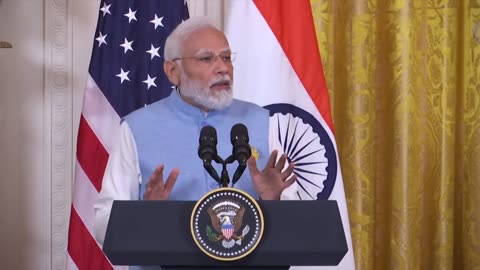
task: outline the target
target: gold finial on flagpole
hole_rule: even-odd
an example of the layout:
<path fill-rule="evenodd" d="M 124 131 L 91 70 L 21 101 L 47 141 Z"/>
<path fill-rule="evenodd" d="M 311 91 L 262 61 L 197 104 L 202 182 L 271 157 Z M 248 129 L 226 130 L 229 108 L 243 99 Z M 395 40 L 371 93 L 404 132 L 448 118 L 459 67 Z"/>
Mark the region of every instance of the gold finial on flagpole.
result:
<path fill-rule="evenodd" d="M 0 41 L 0 48 L 12 48 L 12 44 L 8 42 L 2 41 Z"/>

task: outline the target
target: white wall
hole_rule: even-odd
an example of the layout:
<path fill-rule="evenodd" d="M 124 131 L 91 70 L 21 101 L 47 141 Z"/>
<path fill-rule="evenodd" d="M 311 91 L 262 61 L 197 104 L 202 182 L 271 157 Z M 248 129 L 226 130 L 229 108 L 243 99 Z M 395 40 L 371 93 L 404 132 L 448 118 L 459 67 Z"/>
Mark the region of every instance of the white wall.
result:
<path fill-rule="evenodd" d="M 72 176 L 75 151 L 76 137 L 85 81 L 92 47 L 100 0 L 0 0 L 0 40 L 9 41 L 14 47 L 10 49 L 0 49 L 0 269 L 64 269 L 66 254 L 68 225 L 71 199 Z M 225 7 L 224 0 L 189 0 L 190 16 L 209 15 L 222 27 Z"/>
<path fill-rule="evenodd" d="M 49 250 L 47 243 L 49 238 L 50 222 L 46 217 L 50 212 L 50 181 L 45 178 L 45 169 L 46 165 L 45 156 L 45 129 L 44 116 L 45 110 L 44 45 L 43 41 L 44 37 L 43 24 L 44 20 L 43 1 L 15 0 L 1 0 L 0 5 L 0 39 L 10 41 L 15 47 L 11 49 L 0 49 L 0 190 L 0 260 L 2 269 L 34 269 L 38 264 L 43 270 L 49 263 Z"/>

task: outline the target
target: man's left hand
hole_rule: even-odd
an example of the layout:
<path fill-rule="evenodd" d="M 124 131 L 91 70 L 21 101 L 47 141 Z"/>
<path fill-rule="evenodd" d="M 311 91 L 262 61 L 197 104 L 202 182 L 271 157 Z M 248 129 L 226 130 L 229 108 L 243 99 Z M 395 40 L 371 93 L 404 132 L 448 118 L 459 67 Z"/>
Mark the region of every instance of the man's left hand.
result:
<path fill-rule="evenodd" d="M 287 159 L 287 155 L 283 153 L 278 162 L 276 162 L 278 151 L 274 150 L 271 154 L 268 160 L 265 168 L 261 171 L 258 169 L 255 158 L 252 155 L 247 162 L 254 187 L 261 200 L 279 200 L 282 192 L 291 185 L 296 182 L 297 176 L 293 175 L 287 182 L 287 179 L 292 173 L 294 169 L 294 164 L 290 163 L 286 169 L 282 172 Z"/>

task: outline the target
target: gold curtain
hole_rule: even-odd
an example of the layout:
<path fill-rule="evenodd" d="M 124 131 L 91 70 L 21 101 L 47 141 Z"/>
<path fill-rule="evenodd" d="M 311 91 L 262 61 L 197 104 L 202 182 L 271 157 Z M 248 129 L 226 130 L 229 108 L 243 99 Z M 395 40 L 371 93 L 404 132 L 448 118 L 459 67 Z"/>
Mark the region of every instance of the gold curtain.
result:
<path fill-rule="evenodd" d="M 321 54 L 330 94 L 330 98 L 349 211 L 357 270 L 384 269 L 463 269 L 467 270 L 480 269 L 480 0 L 311 0 Z"/>

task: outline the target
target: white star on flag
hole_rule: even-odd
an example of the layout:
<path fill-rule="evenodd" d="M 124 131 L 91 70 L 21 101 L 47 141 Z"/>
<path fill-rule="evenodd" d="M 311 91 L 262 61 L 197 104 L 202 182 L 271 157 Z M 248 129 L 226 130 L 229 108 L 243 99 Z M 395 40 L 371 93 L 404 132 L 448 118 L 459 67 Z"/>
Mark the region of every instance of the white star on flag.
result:
<path fill-rule="evenodd" d="M 143 82 L 147 84 L 147 89 L 148 89 L 152 86 L 157 87 L 157 85 L 155 83 L 156 77 L 151 78 L 148 73 L 147 75 L 147 79 L 143 81 Z"/>
<path fill-rule="evenodd" d="M 130 78 L 129 80 L 128 75 L 130 71 L 126 71 L 126 73 L 123 69 L 122 67 L 121 70 L 120 74 L 115 75 L 121 79 L 121 85 L 124 81 L 125 80 L 130 81 Z"/>
<path fill-rule="evenodd" d="M 111 4 L 108 5 L 108 7 L 104 1 L 104 4 L 102 8 L 100 9 L 103 13 L 103 16 L 104 18 L 107 13 L 111 15 L 111 13 L 109 9 L 111 5 Z"/>
<path fill-rule="evenodd" d="M 163 25 L 162 21 L 164 17 L 157 18 L 159 17 L 155 14 L 155 18 L 153 20 L 149 21 L 154 24 L 154 27 L 156 30 L 159 25 L 163 27 L 165 26 Z"/>
<path fill-rule="evenodd" d="M 137 11 L 132 11 L 130 7 L 129 10 L 129 12 L 123 15 L 129 18 L 129 23 L 133 20 L 137 21 L 137 19 L 135 15 Z"/>
<path fill-rule="evenodd" d="M 125 37 L 125 42 L 119 46 L 124 47 L 124 53 L 127 53 L 128 50 L 134 51 L 133 50 L 132 46 L 133 40 L 132 41 L 128 41 Z"/>
<path fill-rule="evenodd" d="M 152 45 L 154 44 L 151 44 L 151 49 L 147 51 L 145 51 L 151 55 L 151 59 L 153 59 L 155 56 L 160 57 L 159 53 L 158 52 L 159 48 L 160 50 L 160 46 L 156 48 Z"/>
<path fill-rule="evenodd" d="M 102 44 L 105 44 L 106 46 L 107 43 L 105 39 L 107 35 L 108 34 L 103 35 L 100 31 L 99 34 L 99 36 L 95 39 L 100 43 L 98 44 L 99 48 Z"/>

